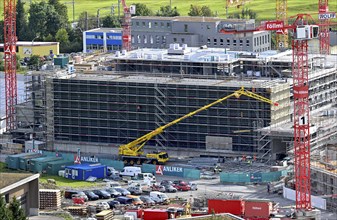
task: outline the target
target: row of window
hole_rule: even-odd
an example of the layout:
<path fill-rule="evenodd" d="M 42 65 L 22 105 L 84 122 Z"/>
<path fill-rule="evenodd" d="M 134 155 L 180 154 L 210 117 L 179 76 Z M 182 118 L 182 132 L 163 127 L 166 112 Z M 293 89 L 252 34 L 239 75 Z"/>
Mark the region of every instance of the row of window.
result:
<path fill-rule="evenodd" d="M 87 44 L 86 49 L 89 50 L 103 50 L 104 48 L 104 46 L 103 45 L 93 44 Z M 121 46 L 122 45 L 107 45 L 107 50 L 110 51 L 118 51 L 122 49 Z"/>
<path fill-rule="evenodd" d="M 166 22 L 166 24 L 163 22 L 156 22 L 158 21 L 153 22 L 149 21 L 151 22 L 144 22 L 146 21 L 140 22 L 141 21 L 136 21 L 131 23 L 132 27 L 135 24 L 136 27 L 145 27 L 152 28 L 152 26 L 155 28 L 161 27 L 162 28 L 169 28 L 171 27 L 171 23 L 170 22 Z"/>
<path fill-rule="evenodd" d="M 106 37 L 107 39 L 112 40 L 122 40 L 122 36 L 118 35 L 117 36 L 115 35 L 110 35 Z M 103 36 L 101 35 L 86 35 L 86 39 L 103 39 Z"/>
<path fill-rule="evenodd" d="M 143 36 L 137 35 L 136 37 L 136 41 L 138 44 L 145 43 L 143 44 L 151 43 L 149 44 L 154 44 L 154 42 L 157 44 L 161 44 L 159 43 L 165 44 L 166 42 L 166 36 L 160 36 L 156 35 L 154 38 L 151 34 L 148 39 L 148 36 L 144 35 Z M 135 36 L 132 35 L 131 40 L 132 43 L 135 43 Z"/>
<path fill-rule="evenodd" d="M 254 38 L 254 46 L 257 46 L 262 45 L 268 43 L 270 43 L 270 37 L 269 39 L 268 35 L 263 35 L 265 36 L 261 36 Z"/>

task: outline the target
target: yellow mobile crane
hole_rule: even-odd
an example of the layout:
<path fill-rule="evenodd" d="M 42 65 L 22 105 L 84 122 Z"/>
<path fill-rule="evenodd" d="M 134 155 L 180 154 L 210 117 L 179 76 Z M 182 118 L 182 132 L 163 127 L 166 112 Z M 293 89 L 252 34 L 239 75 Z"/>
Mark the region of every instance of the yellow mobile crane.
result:
<path fill-rule="evenodd" d="M 153 164 L 162 164 L 166 163 L 169 159 L 167 152 L 157 152 L 144 154 L 142 150 L 145 144 L 151 139 L 155 136 L 163 132 L 163 131 L 171 126 L 176 124 L 187 118 L 191 117 L 202 111 L 203 111 L 234 96 L 238 98 L 242 95 L 256 99 L 273 105 L 278 106 L 278 103 L 272 101 L 266 98 L 244 89 L 244 87 L 240 87 L 242 88 L 238 90 L 229 95 L 228 95 L 213 102 L 198 109 L 168 123 L 160 127 L 125 145 L 121 145 L 119 148 L 119 155 L 125 164 L 129 164 L 132 165 L 137 164 L 139 165 L 145 162 L 150 162 Z"/>

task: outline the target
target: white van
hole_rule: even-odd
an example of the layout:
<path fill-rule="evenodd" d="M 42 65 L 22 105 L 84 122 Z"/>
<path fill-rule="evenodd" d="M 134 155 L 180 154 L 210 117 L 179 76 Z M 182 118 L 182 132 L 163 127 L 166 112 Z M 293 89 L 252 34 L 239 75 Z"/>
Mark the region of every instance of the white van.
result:
<path fill-rule="evenodd" d="M 156 182 L 156 177 L 151 173 L 140 173 L 139 175 L 138 173 L 137 179 L 149 184 L 152 182 Z"/>
<path fill-rule="evenodd" d="M 141 173 L 141 168 L 139 167 L 129 166 L 125 166 L 127 167 L 124 167 L 122 171 L 119 173 L 121 177 L 126 176 L 135 177 L 139 174 Z"/>
<path fill-rule="evenodd" d="M 169 199 L 167 195 L 164 193 L 156 191 L 152 191 L 154 192 L 150 192 L 150 198 L 157 203 L 159 203 L 168 204 L 169 203 Z"/>

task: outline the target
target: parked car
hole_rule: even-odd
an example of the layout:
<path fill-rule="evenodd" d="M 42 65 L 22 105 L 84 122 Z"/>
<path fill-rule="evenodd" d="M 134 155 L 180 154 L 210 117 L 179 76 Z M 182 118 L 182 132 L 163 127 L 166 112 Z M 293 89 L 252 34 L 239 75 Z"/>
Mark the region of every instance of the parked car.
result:
<path fill-rule="evenodd" d="M 121 187 L 120 183 L 116 181 L 108 181 L 106 184 L 106 186 L 110 188 Z"/>
<path fill-rule="evenodd" d="M 173 185 L 173 182 L 169 180 L 162 180 L 160 184 L 161 185 L 165 185 L 163 186 L 169 185 Z"/>
<path fill-rule="evenodd" d="M 131 205 L 133 203 L 133 199 L 131 198 L 129 198 L 124 196 L 120 196 L 115 199 L 115 200 L 119 202 L 120 204 L 127 205 Z"/>
<path fill-rule="evenodd" d="M 138 206 L 139 206 L 143 205 L 143 201 L 141 200 L 140 200 L 139 196 L 132 195 L 128 195 L 125 197 L 133 199 L 132 200 L 132 204 Z"/>
<path fill-rule="evenodd" d="M 119 171 L 115 170 L 115 168 L 111 167 L 107 167 L 107 170 L 108 176 L 115 175 L 115 176 L 119 176 Z"/>
<path fill-rule="evenodd" d="M 64 197 L 67 199 L 72 199 L 72 195 L 76 194 L 79 192 L 76 190 L 65 190 Z"/>
<path fill-rule="evenodd" d="M 84 198 L 77 194 L 73 194 L 75 195 L 72 195 L 72 200 L 74 204 L 78 204 L 81 205 L 85 204 Z"/>
<path fill-rule="evenodd" d="M 187 183 L 183 182 L 180 183 L 174 186 L 177 190 L 182 191 L 187 191 L 191 189 L 191 188 Z"/>
<path fill-rule="evenodd" d="M 111 198 L 110 193 L 106 192 L 108 191 L 102 190 L 93 190 L 93 194 L 94 193 L 99 196 L 100 199 L 107 199 Z"/>
<path fill-rule="evenodd" d="M 104 182 L 117 181 L 119 181 L 123 179 L 118 175 L 112 174 L 103 179 Z"/>
<path fill-rule="evenodd" d="M 140 187 L 136 186 L 131 186 L 126 189 L 133 195 L 141 195 L 142 193 L 142 191 Z"/>
<path fill-rule="evenodd" d="M 141 196 L 139 197 L 142 202 L 143 200 L 144 205 L 151 206 L 155 205 L 155 201 L 154 201 L 149 197 L 151 196 Z"/>
<path fill-rule="evenodd" d="M 127 190 L 123 188 L 119 187 L 115 187 L 114 189 L 119 192 L 120 192 L 122 196 L 130 195 L 131 193 Z"/>
<path fill-rule="evenodd" d="M 177 180 L 173 181 L 173 184 L 176 185 L 180 184 L 180 183 L 185 181 L 182 180 Z"/>
<path fill-rule="evenodd" d="M 112 209 L 116 208 L 120 206 L 120 202 L 116 200 L 111 200 L 106 202 L 109 204 L 110 208 L 111 209 Z"/>
<path fill-rule="evenodd" d="M 110 195 L 110 196 L 115 198 L 116 197 L 123 195 L 114 188 L 108 188 L 104 190 L 106 191 L 111 194 Z"/>
<path fill-rule="evenodd" d="M 189 182 L 188 185 L 190 185 L 191 190 L 194 191 L 198 190 L 197 184 L 192 182 Z"/>
<path fill-rule="evenodd" d="M 168 196 L 164 193 L 156 191 L 152 192 L 150 192 L 150 198 L 157 203 L 168 204 L 169 204 L 169 200 Z"/>
<path fill-rule="evenodd" d="M 82 191 L 78 191 L 77 194 L 73 194 L 72 197 L 73 198 L 75 196 L 80 197 L 84 199 L 84 201 L 88 201 L 88 196 Z"/>
<path fill-rule="evenodd" d="M 99 202 L 96 204 L 96 208 L 99 210 L 106 210 L 110 209 L 110 207 L 108 203 L 106 202 Z"/>
<path fill-rule="evenodd" d="M 91 191 L 84 191 L 84 192 L 87 196 L 90 201 L 96 200 L 100 199 L 98 198 L 100 197 Z"/>
<path fill-rule="evenodd" d="M 151 187 L 153 191 L 165 192 L 166 191 L 165 187 L 161 185 L 153 184 Z"/>
<path fill-rule="evenodd" d="M 168 192 L 173 193 L 177 192 L 177 189 L 172 185 L 165 185 L 164 188 L 165 186 L 165 191 Z"/>

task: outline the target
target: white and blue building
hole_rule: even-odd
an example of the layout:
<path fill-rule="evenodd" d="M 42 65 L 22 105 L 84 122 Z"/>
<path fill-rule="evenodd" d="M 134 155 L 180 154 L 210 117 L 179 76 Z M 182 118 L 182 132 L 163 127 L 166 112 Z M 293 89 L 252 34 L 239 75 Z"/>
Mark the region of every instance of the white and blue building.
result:
<path fill-rule="evenodd" d="M 108 52 L 121 51 L 122 49 L 122 29 L 120 28 L 96 28 L 98 29 L 94 29 L 83 32 L 83 52 L 86 53 L 94 52 L 98 51 L 103 52 Z"/>

